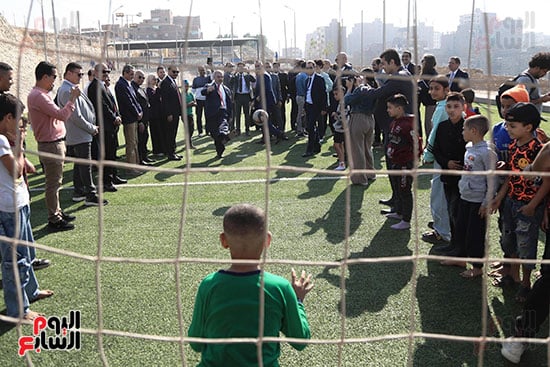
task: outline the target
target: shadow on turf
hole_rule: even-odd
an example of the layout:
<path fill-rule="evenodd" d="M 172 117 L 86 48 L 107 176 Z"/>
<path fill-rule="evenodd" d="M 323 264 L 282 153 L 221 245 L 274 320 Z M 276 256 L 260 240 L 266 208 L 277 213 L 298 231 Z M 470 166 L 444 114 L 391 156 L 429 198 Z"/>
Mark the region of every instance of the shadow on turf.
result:
<path fill-rule="evenodd" d="M 409 283 L 412 272 L 412 264 L 408 262 L 397 262 L 393 263 L 376 263 L 354 264 L 350 265 L 348 270 L 349 276 L 346 281 L 346 303 L 345 316 L 350 317 L 359 317 L 365 312 L 378 312 L 384 309 L 390 296 L 399 293 Z M 408 256 L 413 253 L 408 247 L 410 239 L 410 231 L 395 231 L 390 228 L 394 221 L 388 219 L 375 235 L 368 246 L 364 247 L 362 251 L 352 253 L 347 259 L 353 259 L 400 256 Z M 327 267 L 316 277 L 325 279 L 335 287 L 340 287 L 340 268 Z M 341 300 L 337 306 L 339 311 L 343 313 Z"/>
<path fill-rule="evenodd" d="M 461 278 L 459 274 L 463 269 L 455 267 L 445 267 L 440 265 L 438 261 L 427 261 L 427 275 L 418 276 L 416 294 L 421 324 L 419 329 L 423 332 L 429 333 L 462 336 L 482 336 L 482 278 L 478 278 L 469 280 Z M 479 345 L 470 343 L 431 339 L 418 340 L 413 362 L 413 366 L 420 366 L 433 365 L 433 361 L 438 361 L 438 365 L 446 366 L 477 365 Z M 485 345 L 484 354 L 484 365 L 490 366 L 495 365 L 501 366 L 503 362 L 500 352 L 500 345 L 494 344 Z M 492 323 L 488 319 L 489 325 L 488 335 L 495 335 L 491 327 Z"/>
<path fill-rule="evenodd" d="M 0 337 L 14 329 L 16 326 L 16 324 L 14 323 L 2 321 L 0 321 Z M 5 307 L 4 309 L 0 311 L 0 314 L 5 315 L 6 315 L 7 310 Z"/>
<path fill-rule="evenodd" d="M 324 196 L 333 190 L 334 186 L 338 180 L 338 178 L 333 176 L 329 176 L 321 174 L 317 174 L 311 179 L 307 183 L 308 191 L 298 195 L 298 199 L 307 199 Z"/>
<path fill-rule="evenodd" d="M 320 230 L 325 231 L 327 241 L 334 244 L 340 244 L 345 238 L 345 221 L 346 199 L 346 190 L 343 190 L 334 201 L 329 209 L 323 216 L 312 221 L 306 221 L 305 225 L 309 227 L 309 231 L 302 234 L 305 236 L 313 234 Z M 350 219 L 349 236 L 353 235 L 362 222 L 362 214 L 360 211 L 362 207 L 364 194 L 368 187 L 356 186 L 349 186 L 350 191 Z M 320 186 L 325 185 L 330 185 L 329 181 L 309 181 Z M 314 194 L 309 197 L 314 197 Z"/>

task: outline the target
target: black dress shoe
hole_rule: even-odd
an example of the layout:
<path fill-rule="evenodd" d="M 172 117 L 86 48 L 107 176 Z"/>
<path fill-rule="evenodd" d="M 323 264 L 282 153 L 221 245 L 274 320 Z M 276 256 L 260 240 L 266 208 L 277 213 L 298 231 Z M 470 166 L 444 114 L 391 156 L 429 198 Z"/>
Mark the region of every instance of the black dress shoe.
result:
<path fill-rule="evenodd" d="M 76 218 L 76 216 L 72 215 L 62 212 L 61 213 L 62 219 L 68 222 L 71 222 L 75 220 Z"/>
<path fill-rule="evenodd" d="M 104 191 L 109 192 L 117 192 L 118 190 L 115 186 L 111 184 L 112 185 L 106 185 L 102 188 L 104 188 Z"/>
<path fill-rule="evenodd" d="M 128 181 L 125 179 L 123 179 L 117 176 L 114 176 L 112 180 L 112 184 L 118 185 L 119 184 L 126 184 Z"/>
<path fill-rule="evenodd" d="M 59 221 L 54 223 L 55 222 L 48 222 L 48 229 L 52 232 L 65 231 L 74 229 L 74 224 L 70 223 L 67 221 L 63 219 Z"/>
<path fill-rule="evenodd" d="M 32 265 L 34 270 L 38 270 L 46 268 L 50 266 L 51 264 L 50 260 L 46 259 L 41 259 L 35 258 L 32 262 L 31 266 Z"/>
<path fill-rule="evenodd" d="M 144 160 L 139 163 L 142 165 L 147 166 L 151 166 L 152 164 Z"/>
<path fill-rule="evenodd" d="M 147 157 L 143 159 L 143 161 L 149 163 L 153 163 L 157 161 L 148 157 Z"/>
<path fill-rule="evenodd" d="M 170 161 L 180 161 L 181 159 L 180 157 L 174 154 L 170 155 L 168 157 L 169 162 Z"/>
<path fill-rule="evenodd" d="M 393 206 L 394 201 L 391 199 L 383 200 L 382 198 L 380 201 L 379 199 L 379 204 L 390 206 L 390 207 Z"/>

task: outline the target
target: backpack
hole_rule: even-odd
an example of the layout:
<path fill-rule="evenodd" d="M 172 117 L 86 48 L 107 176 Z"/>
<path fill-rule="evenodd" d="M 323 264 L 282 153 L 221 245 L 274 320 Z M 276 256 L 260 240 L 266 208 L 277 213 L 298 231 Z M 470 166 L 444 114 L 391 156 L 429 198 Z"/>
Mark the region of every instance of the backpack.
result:
<path fill-rule="evenodd" d="M 502 94 L 516 85 L 516 81 L 522 76 L 528 76 L 534 86 L 537 82 L 531 75 L 525 72 L 523 72 L 511 79 L 507 80 L 499 86 L 495 99 L 496 105 L 498 109 L 499 117 L 503 118 L 501 111 L 501 98 Z M 528 89 L 529 96 L 531 93 L 536 87 L 535 86 Z"/>

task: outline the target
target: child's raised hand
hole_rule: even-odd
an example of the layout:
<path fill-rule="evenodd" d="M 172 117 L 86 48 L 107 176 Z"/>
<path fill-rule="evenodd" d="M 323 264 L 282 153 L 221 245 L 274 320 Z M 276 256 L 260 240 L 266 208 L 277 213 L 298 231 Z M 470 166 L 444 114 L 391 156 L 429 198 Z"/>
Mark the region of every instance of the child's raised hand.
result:
<path fill-rule="evenodd" d="M 313 288 L 314 284 L 311 279 L 313 275 L 309 274 L 306 278 L 306 272 L 303 270 L 301 273 L 300 278 L 297 278 L 296 272 L 293 267 L 291 273 L 292 280 L 291 284 L 299 300 L 303 301 L 307 293 Z"/>

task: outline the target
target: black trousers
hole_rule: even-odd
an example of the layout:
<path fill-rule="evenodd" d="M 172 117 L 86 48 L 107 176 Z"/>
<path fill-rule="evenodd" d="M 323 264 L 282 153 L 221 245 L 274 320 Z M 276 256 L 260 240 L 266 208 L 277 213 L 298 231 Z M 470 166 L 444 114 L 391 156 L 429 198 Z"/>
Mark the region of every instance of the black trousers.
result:
<path fill-rule="evenodd" d="M 205 105 L 205 101 L 197 99 L 196 102 L 195 112 L 196 116 L 196 121 L 198 133 L 201 134 L 203 133 L 203 127 L 202 118 L 204 110 Z"/>
<path fill-rule="evenodd" d="M 459 202 L 460 198 L 460 194 L 458 184 L 452 183 L 444 182 L 444 190 L 446 199 L 451 231 L 451 244 L 458 252 L 459 247 L 455 240 L 454 234 L 456 234 L 456 222 L 458 215 Z"/>
<path fill-rule="evenodd" d="M 479 216 L 480 203 L 469 202 L 459 198 L 458 205 L 458 214 L 455 223 L 455 230 L 452 229 L 451 235 L 459 249 L 460 256 L 480 258 L 484 256 L 485 250 L 486 219 Z M 483 263 L 472 263 L 475 268 L 482 268 Z"/>
<path fill-rule="evenodd" d="M 321 148 L 320 146 L 319 139 L 318 127 L 317 125 L 321 115 L 321 111 L 314 107 L 314 105 L 306 102 L 304 108 L 305 106 L 306 118 L 306 130 L 308 133 L 308 141 L 306 151 L 306 153 L 319 153 Z"/>
<path fill-rule="evenodd" d="M 161 120 L 157 118 L 149 120 L 149 124 L 151 141 L 153 154 L 157 154 L 164 153 L 165 149 L 163 148 L 163 144 L 162 129 Z"/>
<path fill-rule="evenodd" d="M 411 221 L 413 206 L 412 184 L 413 178 L 409 175 L 390 175 L 389 178 L 392 190 L 392 198 L 394 198 L 394 206 L 396 213 L 402 215 L 402 219 L 407 222 Z M 401 165 L 391 164 L 391 170 L 412 169 L 412 162 L 405 165 Z"/>
<path fill-rule="evenodd" d="M 219 131 L 221 123 L 227 120 L 226 111 L 221 109 L 214 115 L 210 116 L 206 116 L 206 130 L 211 137 L 213 138 L 217 155 L 220 156 L 222 155 L 225 149 L 225 141 L 227 140 L 227 136 L 221 135 Z"/>
<path fill-rule="evenodd" d="M 147 149 L 147 145 L 149 138 L 149 123 L 147 122 L 143 122 L 143 131 L 140 131 L 140 127 L 141 123 L 139 124 L 138 125 L 138 150 L 140 162 L 144 160 L 147 156 L 148 151 Z"/>
<path fill-rule="evenodd" d="M 250 105 L 251 99 L 249 94 L 243 94 L 235 93 L 235 109 L 234 114 L 235 128 L 239 131 L 241 131 L 241 109 L 244 116 L 244 121 L 246 132 L 249 132 L 250 128 L 251 119 L 250 112 Z"/>
<path fill-rule="evenodd" d="M 292 96 L 290 97 L 291 103 L 291 111 L 290 115 L 291 123 L 291 130 L 296 130 L 297 121 L 298 109 L 297 103 L 296 100 L 296 96 Z"/>
<path fill-rule="evenodd" d="M 104 133 L 104 140 L 105 144 L 104 148 L 105 152 L 105 160 L 112 161 L 118 160 L 116 154 L 118 146 L 118 140 L 117 136 L 118 132 L 118 127 L 116 130 L 106 131 Z M 117 168 L 110 166 L 106 166 L 104 169 L 103 183 L 107 186 L 112 184 L 112 181 L 115 176 L 117 176 Z"/>
<path fill-rule="evenodd" d="M 163 131 L 163 141 L 164 153 L 167 155 L 171 155 L 175 154 L 176 148 L 176 139 L 179 123 L 179 116 L 174 116 L 171 122 L 165 116 L 163 123 L 164 128 Z"/>

